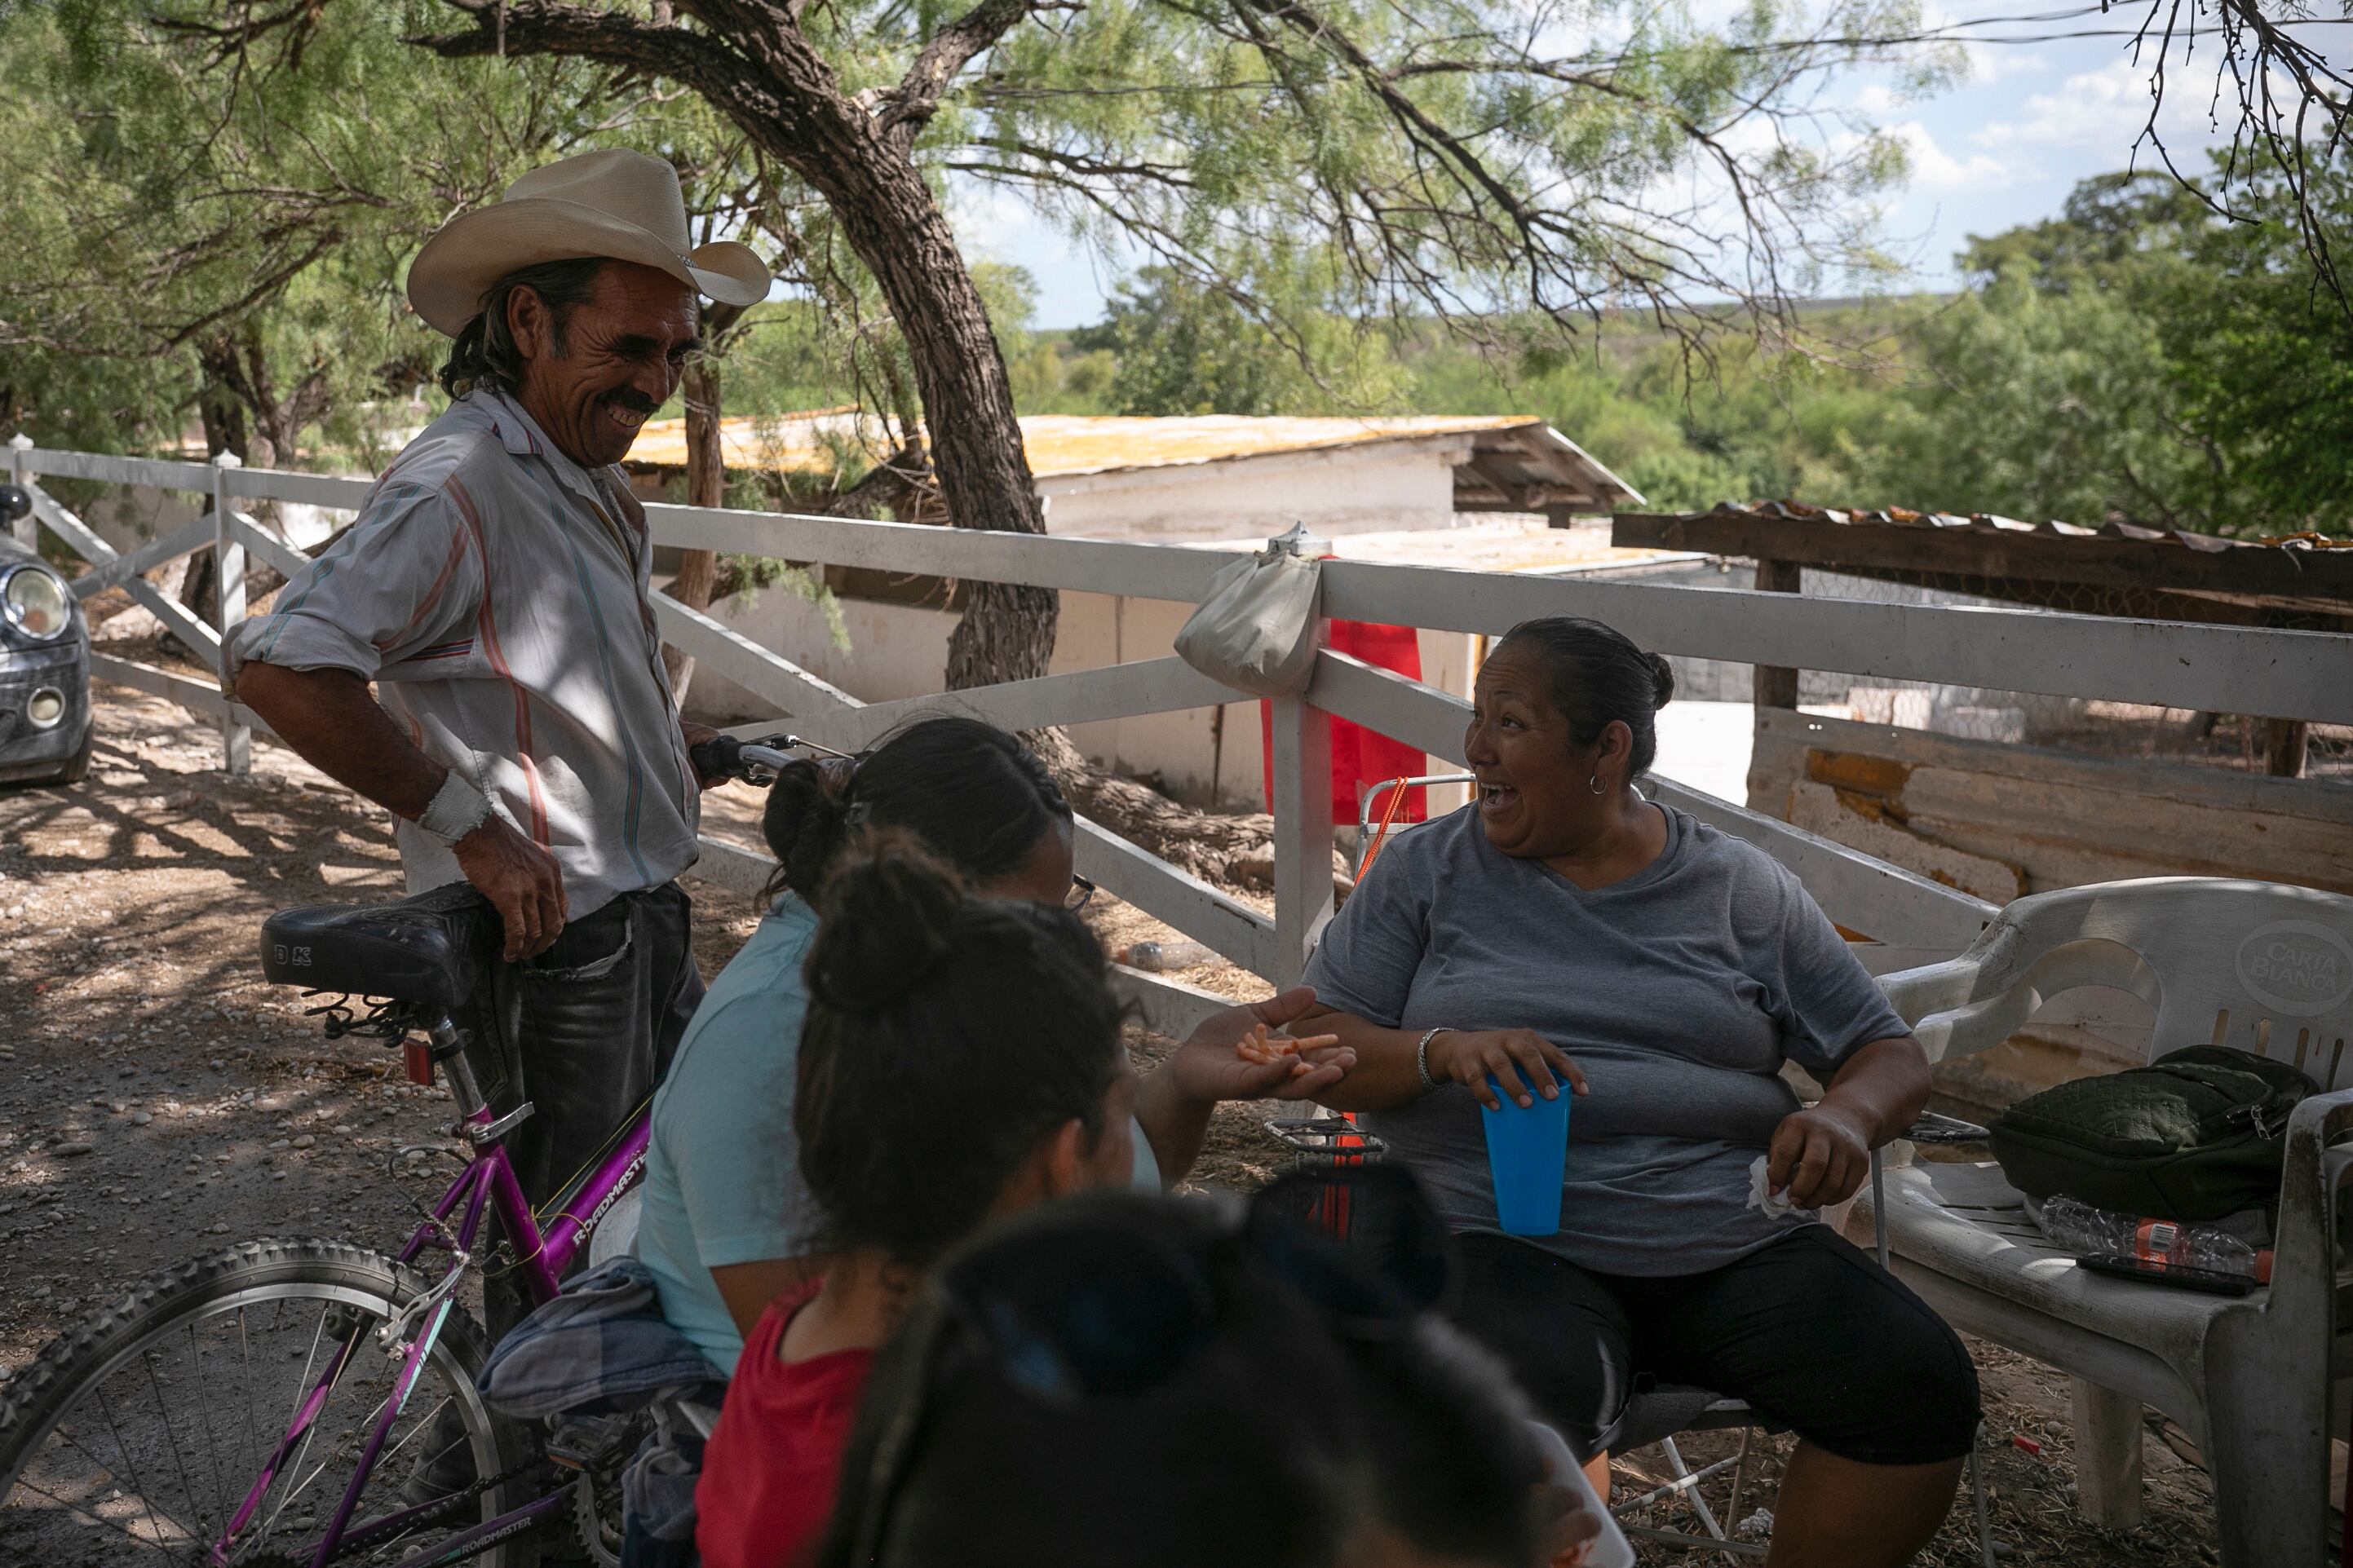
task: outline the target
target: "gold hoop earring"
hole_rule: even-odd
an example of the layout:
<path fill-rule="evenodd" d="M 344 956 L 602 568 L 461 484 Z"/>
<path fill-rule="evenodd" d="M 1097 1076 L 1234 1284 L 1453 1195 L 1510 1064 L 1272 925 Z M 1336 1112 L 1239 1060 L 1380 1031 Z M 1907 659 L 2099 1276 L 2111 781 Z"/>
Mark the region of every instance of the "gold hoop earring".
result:
<path fill-rule="evenodd" d="M 1598 773 L 1588 777 L 1588 786 L 1590 793 L 1597 796 L 1604 795 L 1608 787 L 1599 780 Z"/>

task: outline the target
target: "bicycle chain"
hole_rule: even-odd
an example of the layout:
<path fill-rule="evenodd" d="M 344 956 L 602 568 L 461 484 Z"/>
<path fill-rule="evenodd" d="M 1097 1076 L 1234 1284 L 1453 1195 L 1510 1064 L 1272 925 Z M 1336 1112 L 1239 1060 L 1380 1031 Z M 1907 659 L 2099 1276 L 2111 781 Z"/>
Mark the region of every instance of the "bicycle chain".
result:
<path fill-rule="evenodd" d="M 327 1562 L 339 1561 L 352 1552 L 370 1547 L 384 1540 L 445 1522 L 453 1510 L 533 1470 L 541 1462 L 535 1459 L 485 1479 L 480 1479 L 426 1506 L 427 1511 L 399 1521 L 396 1531 L 391 1519 L 346 1532 Z M 312 1552 L 269 1552 L 240 1562 L 237 1568 L 310 1568 L 315 1560 Z"/>

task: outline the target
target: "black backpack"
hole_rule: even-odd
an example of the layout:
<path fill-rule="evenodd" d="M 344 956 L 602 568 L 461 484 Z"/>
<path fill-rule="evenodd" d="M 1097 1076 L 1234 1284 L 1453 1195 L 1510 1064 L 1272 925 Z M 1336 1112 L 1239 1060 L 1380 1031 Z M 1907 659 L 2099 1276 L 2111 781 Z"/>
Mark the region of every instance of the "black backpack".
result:
<path fill-rule="evenodd" d="M 2232 1047 L 2197 1046 L 2175 1050 L 2139 1068 L 2062 1084 L 2025 1099 L 1991 1121 L 1991 1149 L 2010 1184 L 2038 1201 L 2061 1193 L 2121 1214 L 2198 1223 L 2277 1203 L 2287 1123 L 2295 1105 L 2319 1090 L 2308 1077 L 2293 1067 Z"/>

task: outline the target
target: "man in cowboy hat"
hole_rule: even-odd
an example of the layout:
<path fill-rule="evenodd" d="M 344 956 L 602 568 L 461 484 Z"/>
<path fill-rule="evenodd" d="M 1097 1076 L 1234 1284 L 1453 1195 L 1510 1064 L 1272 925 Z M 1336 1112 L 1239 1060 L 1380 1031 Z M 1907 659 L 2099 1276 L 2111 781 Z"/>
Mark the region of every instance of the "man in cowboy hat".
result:
<path fill-rule="evenodd" d="M 246 621 L 228 647 L 238 696 L 311 763 L 392 812 L 411 891 L 468 880 L 499 910 L 508 960 L 476 1029 L 494 1097 L 534 1103 L 506 1145 L 533 1203 L 550 1199 L 653 1089 L 703 988 L 690 948 L 690 902 L 672 880 L 697 858 L 699 784 L 667 680 L 649 595 L 650 545 L 642 514 L 617 468 L 643 422 L 671 397 L 698 338 L 698 292 L 739 306 L 764 299 L 770 276 L 749 247 L 728 241 L 691 247 L 678 178 L 669 163 L 627 151 L 576 155 L 522 176 L 497 202 L 453 219 L 427 240 L 409 271 L 407 296 L 420 318 L 455 341 L 439 379 L 453 405 L 399 454 L 336 544 L 280 590 L 272 613 Z"/>

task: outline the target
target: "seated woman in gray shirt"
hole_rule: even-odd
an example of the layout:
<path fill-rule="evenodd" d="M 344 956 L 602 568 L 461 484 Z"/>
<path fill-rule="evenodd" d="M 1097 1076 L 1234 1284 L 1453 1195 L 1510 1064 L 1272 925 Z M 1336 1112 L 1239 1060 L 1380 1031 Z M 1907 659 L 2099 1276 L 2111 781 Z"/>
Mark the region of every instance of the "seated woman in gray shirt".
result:
<path fill-rule="evenodd" d="M 1852 1196 L 1867 1173 L 1870 1149 L 1897 1137 L 1926 1104 L 1930 1080 L 1924 1053 L 1794 875 L 1752 846 L 1641 797 L 1631 785 L 1655 754 L 1654 712 L 1672 692 L 1669 667 L 1599 622 L 1551 616 L 1515 626 L 1481 668 L 1465 754 L 1480 784 L 1474 804 L 1394 840 L 1325 933 L 1305 977 L 1329 1012 L 1304 1021 L 1355 1048 L 1356 1068 L 1324 1098 L 1354 1111 L 1422 1177 L 1462 1246 L 1461 1324 L 1506 1359 L 1540 1407 L 1591 1456 L 1606 1453 L 1636 1379 L 1696 1385 L 1745 1400 L 1799 1434 L 1777 1507 L 1769 1563 L 1823 1568 L 1904 1563 L 1930 1538 L 1948 1507 L 1978 1418 L 1975 1370 L 1956 1335 L 1909 1290 L 1806 1212 Z M 1539 1239 L 1499 1233 L 1479 1107 L 1496 1103 L 1490 1076 L 1517 1098 L 1574 1092 L 1559 1234 Z M 1752 1163 L 1763 1152 L 1772 1185 L 1801 1211 L 1775 1216 L 1750 1204 Z M 1829 1087 L 1806 1109 L 1778 1073 L 1792 1059 Z"/>

